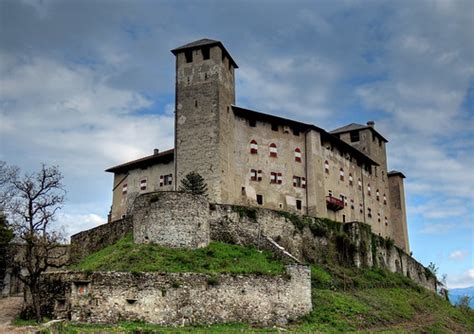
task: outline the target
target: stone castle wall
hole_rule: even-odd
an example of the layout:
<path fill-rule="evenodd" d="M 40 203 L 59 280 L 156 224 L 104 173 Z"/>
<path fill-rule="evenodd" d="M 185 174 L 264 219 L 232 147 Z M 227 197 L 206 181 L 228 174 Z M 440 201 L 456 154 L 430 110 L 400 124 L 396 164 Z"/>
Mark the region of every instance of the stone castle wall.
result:
<path fill-rule="evenodd" d="M 45 287 L 51 290 L 44 298 L 45 304 L 43 308 L 50 311 L 52 316 L 69 318 L 74 321 L 94 323 L 116 323 L 120 321 L 141 321 L 170 326 L 192 325 L 231 322 L 243 322 L 262 325 L 283 325 L 310 312 L 312 308 L 310 270 L 307 266 L 292 265 L 287 267 L 287 275 L 279 276 L 233 275 L 225 274 L 214 276 L 190 273 L 143 273 L 95 272 L 88 276 L 84 273 L 60 272 L 43 275 Z"/>
<path fill-rule="evenodd" d="M 204 196 L 198 196 L 182 192 L 160 192 L 139 196 L 135 201 L 132 213 L 134 241 L 136 243 L 153 243 L 168 247 L 185 248 L 196 248 L 208 246 L 210 238 L 209 221 L 209 205 Z"/>

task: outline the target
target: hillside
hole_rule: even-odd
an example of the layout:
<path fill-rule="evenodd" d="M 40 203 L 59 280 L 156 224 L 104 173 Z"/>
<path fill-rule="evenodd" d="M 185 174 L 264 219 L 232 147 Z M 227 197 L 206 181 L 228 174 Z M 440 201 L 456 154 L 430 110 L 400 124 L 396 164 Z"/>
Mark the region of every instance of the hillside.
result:
<path fill-rule="evenodd" d="M 424 333 L 443 333 L 450 332 L 463 333 L 474 332 L 474 312 L 464 311 L 454 307 L 440 297 L 420 287 L 404 276 L 377 269 L 366 269 L 362 270 L 337 266 L 312 266 L 312 295 L 314 309 L 309 315 L 287 327 L 286 330 L 297 332 L 347 332 L 356 331 L 369 332 Z M 208 247 L 196 250 L 174 250 L 152 245 L 134 245 L 130 236 L 117 243 L 91 255 L 78 264 L 72 269 L 93 270 L 153 271 L 167 270 L 176 272 L 191 271 L 210 273 L 224 272 L 241 274 L 254 273 L 274 275 L 282 272 L 283 264 L 271 258 L 271 254 L 239 246 L 217 243 L 213 243 Z M 114 327 L 93 325 L 84 325 L 69 323 L 62 330 L 66 333 L 120 332 L 125 333 L 143 332 L 150 333 L 176 332 L 176 329 L 138 323 L 123 323 Z M 191 327 L 181 328 L 179 332 L 221 333 L 226 332 L 277 332 L 276 328 L 256 328 L 241 324 L 231 324 L 206 327 Z"/>

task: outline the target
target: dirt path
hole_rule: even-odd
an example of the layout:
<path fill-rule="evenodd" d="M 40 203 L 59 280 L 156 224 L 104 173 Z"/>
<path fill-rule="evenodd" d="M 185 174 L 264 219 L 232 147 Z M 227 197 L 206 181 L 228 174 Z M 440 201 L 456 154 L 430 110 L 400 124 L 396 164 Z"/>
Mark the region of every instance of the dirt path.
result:
<path fill-rule="evenodd" d="M 0 298 L 0 334 L 13 333 L 17 334 L 22 333 L 32 333 L 28 328 L 21 328 L 15 327 L 10 325 L 10 322 L 15 319 L 16 316 L 20 313 L 23 301 L 23 297 L 10 297 L 6 298 Z"/>

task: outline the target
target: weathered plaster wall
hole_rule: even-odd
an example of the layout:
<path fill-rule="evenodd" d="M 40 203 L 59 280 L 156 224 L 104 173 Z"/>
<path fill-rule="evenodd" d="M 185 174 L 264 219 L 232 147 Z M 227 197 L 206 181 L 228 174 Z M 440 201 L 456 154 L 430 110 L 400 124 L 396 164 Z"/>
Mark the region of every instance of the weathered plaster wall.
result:
<path fill-rule="evenodd" d="M 209 276 L 204 274 L 184 273 L 143 273 L 137 274 L 113 272 L 97 272 L 87 276 L 83 273 L 64 272 L 43 275 L 45 282 L 60 281 L 55 285 L 63 289 L 56 289 L 56 293 L 45 299 L 45 309 L 52 310 L 55 317 L 69 317 L 74 321 L 97 323 L 115 323 L 121 321 L 144 321 L 164 325 L 175 326 L 232 322 L 244 322 L 268 326 L 285 324 L 291 319 L 295 319 L 308 313 L 312 309 L 310 269 L 305 266 L 293 265 L 287 267 L 287 274 L 282 276 L 228 275 Z M 52 284 L 45 284 L 46 288 Z"/>
<path fill-rule="evenodd" d="M 209 204 L 205 197 L 182 192 L 158 192 L 160 193 L 145 194 L 137 197 L 132 210 L 133 229 L 134 239 L 134 243 L 153 243 L 168 247 L 187 248 L 195 248 L 204 247 L 209 244 Z"/>
<path fill-rule="evenodd" d="M 118 220 L 128 213 L 126 212 L 138 195 L 145 193 L 160 191 L 169 191 L 174 189 L 174 165 L 173 161 L 168 163 L 161 163 L 150 166 L 146 168 L 138 168 L 132 169 L 125 173 L 118 173 L 114 174 L 113 191 L 113 198 L 111 216 L 112 221 Z M 160 177 L 172 174 L 172 184 L 166 184 L 160 185 Z M 146 180 L 146 190 L 140 190 L 140 180 Z M 124 185 L 126 185 L 126 192 L 124 192 Z"/>

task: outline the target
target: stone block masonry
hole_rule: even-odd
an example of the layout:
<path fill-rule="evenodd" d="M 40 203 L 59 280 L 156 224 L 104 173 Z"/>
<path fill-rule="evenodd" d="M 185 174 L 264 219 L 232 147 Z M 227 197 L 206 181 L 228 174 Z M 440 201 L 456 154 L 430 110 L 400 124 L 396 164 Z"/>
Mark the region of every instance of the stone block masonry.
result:
<path fill-rule="evenodd" d="M 140 273 L 96 272 L 89 275 L 76 272 L 59 272 L 42 275 L 46 285 L 55 290 L 55 294 L 49 293 L 50 298 L 45 298 L 45 309 L 53 310 L 53 317 L 69 317 L 74 321 L 93 323 L 116 323 L 120 321 L 142 321 L 169 326 L 176 326 L 236 322 L 242 322 L 267 326 L 287 324 L 291 320 L 303 316 L 312 310 L 310 269 L 306 266 L 292 265 L 286 267 L 287 275 L 277 276 L 235 275 L 223 274 L 215 276 L 192 273 Z M 62 291 L 58 293 L 58 285 Z"/>
<path fill-rule="evenodd" d="M 209 205 L 205 197 L 182 192 L 161 192 L 141 195 L 135 200 L 132 213 L 133 217 L 133 231 L 135 243 L 151 243 L 174 248 L 189 248 L 193 249 L 207 246 L 210 240 L 209 223 Z"/>

